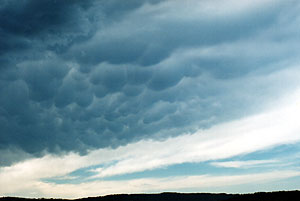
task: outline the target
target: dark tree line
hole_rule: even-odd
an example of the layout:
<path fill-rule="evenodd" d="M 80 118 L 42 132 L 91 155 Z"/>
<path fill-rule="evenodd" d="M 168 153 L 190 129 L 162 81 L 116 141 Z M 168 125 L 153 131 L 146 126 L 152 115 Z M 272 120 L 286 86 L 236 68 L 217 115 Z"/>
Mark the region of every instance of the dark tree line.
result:
<path fill-rule="evenodd" d="M 149 194 L 119 194 L 111 195 L 96 197 L 92 197 L 76 199 L 73 201 L 300 201 L 300 191 L 280 191 L 278 192 L 262 192 L 250 194 L 227 194 L 223 193 L 219 194 L 201 193 L 171 193 Z M 65 199 L 46 199 L 42 198 L 36 199 L 21 198 L 15 197 L 1 197 L 0 201 L 69 201 Z"/>

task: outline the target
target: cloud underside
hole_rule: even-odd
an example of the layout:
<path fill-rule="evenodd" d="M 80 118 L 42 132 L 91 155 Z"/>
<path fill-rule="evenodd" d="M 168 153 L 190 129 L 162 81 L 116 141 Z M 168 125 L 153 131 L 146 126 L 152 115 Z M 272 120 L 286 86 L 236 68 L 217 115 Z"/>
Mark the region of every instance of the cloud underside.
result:
<path fill-rule="evenodd" d="M 233 158 L 271 149 L 282 145 L 291 146 L 299 143 L 300 96 L 299 37 L 300 4 L 296 1 L 266 0 L 243 1 L 233 0 L 192 0 L 184 2 L 177 0 L 116 0 L 56 1 L 52 0 L 36 1 L 3 0 L 0 5 L 0 195 L 15 195 L 33 197 L 62 197 L 71 198 L 103 194 L 170 191 L 209 191 L 221 189 L 233 192 L 240 185 L 247 186 L 255 182 L 264 185 L 300 176 L 298 151 L 292 154 L 286 150 L 278 157 L 252 158 L 246 160 Z M 114 179 L 122 176 L 167 168 L 187 164 L 206 164 L 211 168 L 201 174 L 138 178 L 132 179 Z M 209 172 L 214 168 L 223 169 L 219 175 Z M 227 169 L 244 172 L 226 174 Z"/>
<path fill-rule="evenodd" d="M 229 121 L 258 112 L 270 101 L 288 93 L 298 86 L 299 74 L 299 53 L 298 3 L 291 4 L 281 1 L 191 1 L 183 3 L 179 1 L 138 1 L 132 0 L 125 3 L 118 1 L 54 1 L 48 0 L 42 3 L 35 1 L 5 1 L 0 4 L 1 21 L 0 38 L 0 95 L 0 154 L 0 165 L 9 165 L 24 158 L 42 156 L 47 152 L 59 154 L 71 151 L 86 154 L 88 150 L 109 147 L 114 148 L 144 139 L 163 139 L 211 127 L 218 123 Z"/>
<path fill-rule="evenodd" d="M 27 160 L 8 167 L 1 167 L 0 172 L 0 182 L 1 188 L 0 193 L 4 195 L 20 195 L 32 197 L 59 197 L 72 198 L 102 194 L 121 193 L 158 192 L 172 190 L 185 191 L 215 191 L 227 189 L 228 192 L 248 192 L 240 187 L 255 183 L 269 190 L 281 190 L 271 185 L 286 179 L 300 176 L 300 170 L 296 163 L 299 159 L 299 152 L 288 155 L 283 155 L 279 158 L 271 157 L 265 160 L 227 161 L 222 160 L 259 151 L 267 150 L 280 145 L 300 143 L 298 120 L 299 112 L 300 91 L 298 90 L 292 94 L 274 103 L 273 107 L 256 115 L 222 124 L 190 134 L 185 134 L 162 141 L 144 140 L 123 146 L 116 149 L 106 148 L 90 151 L 87 155 L 81 156 L 75 153 L 71 153 L 63 156 L 47 155 L 41 158 Z M 277 168 L 256 170 L 249 172 L 229 174 L 225 172 L 216 175 L 207 170 L 203 174 L 174 176 L 153 177 L 121 180 L 115 179 L 110 180 L 104 179 L 114 176 L 129 174 L 162 168 L 167 168 L 172 165 L 188 163 L 200 163 L 208 162 L 213 166 L 228 168 L 249 168 L 261 165 L 270 165 Z M 80 183 L 69 183 L 64 181 L 75 179 L 80 176 Z M 86 170 L 82 174 L 77 176 L 70 174 L 79 170 Z M 50 178 L 62 179 L 60 183 L 46 180 Z M 285 160 L 289 157 L 292 162 L 288 164 Z M 253 190 L 263 190 L 257 188 Z"/>

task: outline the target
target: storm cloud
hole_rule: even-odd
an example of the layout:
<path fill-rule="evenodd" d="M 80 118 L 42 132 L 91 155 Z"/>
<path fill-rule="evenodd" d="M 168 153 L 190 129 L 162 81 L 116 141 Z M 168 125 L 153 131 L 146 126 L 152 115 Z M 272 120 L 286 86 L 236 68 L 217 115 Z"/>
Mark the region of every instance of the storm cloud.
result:
<path fill-rule="evenodd" d="M 189 133 L 257 112 L 269 101 L 279 97 L 293 89 L 299 82 L 299 21 L 300 4 L 296 1 L 247 1 L 242 3 L 238 1 L 160 1 L 156 0 L 104 1 L 64 1 L 48 0 L 42 1 L 32 0 L 28 1 L 4 0 L 0 5 L 0 165 L 7 165 L 30 156 L 41 156 L 47 152 L 60 154 L 72 151 L 84 154 L 89 150 L 106 147 L 113 148 L 143 139 L 165 139 L 169 137 Z M 9 160 L 2 155 L 11 155 Z"/>

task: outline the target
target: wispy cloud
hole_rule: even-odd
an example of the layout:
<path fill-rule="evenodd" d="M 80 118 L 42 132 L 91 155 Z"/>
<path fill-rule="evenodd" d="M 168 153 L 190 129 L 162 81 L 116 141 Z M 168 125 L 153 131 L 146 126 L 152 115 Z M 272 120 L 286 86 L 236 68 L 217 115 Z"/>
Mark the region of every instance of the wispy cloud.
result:
<path fill-rule="evenodd" d="M 216 162 L 212 162 L 211 165 L 219 167 L 236 168 L 247 168 L 259 166 L 266 165 L 274 164 L 280 162 L 277 160 L 249 160 L 247 161 L 234 161 Z"/>
<path fill-rule="evenodd" d="M 271 171 L 273 172 L 268 172 L 249 174 L 245 174 L 226 176 L 199 175 L 195 176 L 170 177 L 160 178 L 137 179 L 121 181 L 97 181 L 78 184 L 59 184 L 47 183 L 36 181 L 23 184 L 22 188 L 18 189 L 27 197 L 56 197 L 75 198 L 89 196 L 94 196 L 119 193 L 155 192 L 160 192 L 175 189 L 183 191 L 190 191 L 187 189 L 196 189 L 209 188 L 232 186 L 251 183 L 262 184 L 292 177 L 300 176 L 300 171 Z M 9 190 L 12 186 L 5 186 L 0 191 L 4 195 L 9 195 Z"/>

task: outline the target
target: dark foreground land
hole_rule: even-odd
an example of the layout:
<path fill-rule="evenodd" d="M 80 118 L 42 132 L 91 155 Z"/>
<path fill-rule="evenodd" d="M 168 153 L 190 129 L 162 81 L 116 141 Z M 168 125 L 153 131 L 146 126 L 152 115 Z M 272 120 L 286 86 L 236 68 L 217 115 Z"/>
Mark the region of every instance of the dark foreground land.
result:
<path fill-rule="evenodd" d="M 75 201 L 300 201 L 300 191 L 281 191 L 277 192 L 262 192 L 250 194 L 223 194 L 225 193 L 220 194 L 200 193 L 172 193 L 150 194 L 123 194 L 111 195 L 96 197 L 91 197 L 85 198 L 75 199 Z M 46 199 L 42 198 L 38 199 L 32 199 L 13 197 L 0 197 L 0 201 L 68 201 L 65 199 Z"/>

